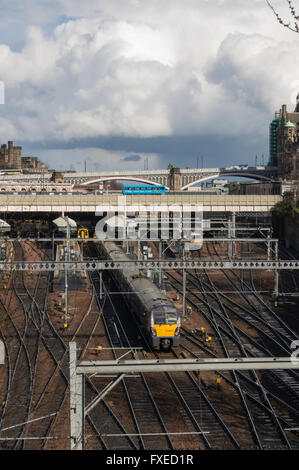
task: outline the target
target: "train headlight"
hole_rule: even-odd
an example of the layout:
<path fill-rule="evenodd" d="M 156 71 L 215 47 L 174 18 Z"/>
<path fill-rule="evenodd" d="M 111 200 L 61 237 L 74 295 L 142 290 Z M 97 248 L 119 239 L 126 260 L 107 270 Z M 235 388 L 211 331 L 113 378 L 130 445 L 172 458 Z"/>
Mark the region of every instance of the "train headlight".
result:
<path fill-rule="evenodd" d="M 156 332 L 155 328 L 151 328 L 151 331 L 153 336 L 157 336 L 157 332 Z"/>
<path fill-rule="evenodd" d="M 180 329 L 178 326 L 175 331 L 175 336 L 181 335 L 180 334 Z"/>

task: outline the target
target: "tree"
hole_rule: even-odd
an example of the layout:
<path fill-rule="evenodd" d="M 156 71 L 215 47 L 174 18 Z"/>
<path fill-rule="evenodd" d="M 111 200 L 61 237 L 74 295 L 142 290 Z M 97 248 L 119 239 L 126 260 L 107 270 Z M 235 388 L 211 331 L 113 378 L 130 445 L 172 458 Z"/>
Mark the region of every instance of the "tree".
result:
<path fill-rule="evenodd" d="M 273 215 L 274 215 L 280 218 L 292 215 L 293 211 L 293 207 L 291 203 L 285 200 L 284 200 L 275 204 L 271 211 L 272 211 Z"/>
<path fill-rule="evenodd" d="M 293 0 L 286 0 L 287 4 L 288 2 L 288 7 L 294 20 L 292 25 L 291 22 L 287 22 L 281 18 L 281 17 L 277 12 L 270 2 L 269 0 L 266 0 L 268 5 L 272 10 L 280 24 L 285 27 L 292 31 L 299 33 L 299 14 L 298 10 L 294 7 Z"/>

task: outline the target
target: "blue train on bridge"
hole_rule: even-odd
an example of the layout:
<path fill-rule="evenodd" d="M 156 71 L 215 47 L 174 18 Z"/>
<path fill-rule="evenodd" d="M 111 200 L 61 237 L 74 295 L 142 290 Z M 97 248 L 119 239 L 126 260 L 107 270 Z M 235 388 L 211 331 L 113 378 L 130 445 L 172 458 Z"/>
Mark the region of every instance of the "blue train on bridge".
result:
<path fill-rule="evenodd" d="M 166 194 L 166 189 L 165 185 L 124 185 L 122 191 L 123 194 Z"/>

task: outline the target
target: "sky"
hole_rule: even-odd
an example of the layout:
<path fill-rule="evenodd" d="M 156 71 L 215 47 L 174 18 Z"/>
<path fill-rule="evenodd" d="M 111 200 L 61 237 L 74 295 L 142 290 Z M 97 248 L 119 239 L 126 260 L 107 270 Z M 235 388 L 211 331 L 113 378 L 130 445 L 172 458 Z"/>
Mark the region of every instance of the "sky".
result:
<path fill-rule="evenodd" d="M 218 167 L 242 163 L 253 164 L 258 154 L 258 164 L 269 159 L 269 123 L 284 102 L 293 111 L 299 89 L 299 35 L 281 26 L 264 0 L 121 0 L 0 0 L 1 16 L 0 41 L 0 84 L 4 90 L 4 103 L 0 105 L 0 143 L 10 140 L 23 147 L 23 155 L 36 155 L 51 168 L 83 171 L 86 164 L 87 171 L 167 168 L 169 163 L 179 167 Z M 271 0 L 274 7 L 287 19 L 289 14 L 286 0 Z"/>

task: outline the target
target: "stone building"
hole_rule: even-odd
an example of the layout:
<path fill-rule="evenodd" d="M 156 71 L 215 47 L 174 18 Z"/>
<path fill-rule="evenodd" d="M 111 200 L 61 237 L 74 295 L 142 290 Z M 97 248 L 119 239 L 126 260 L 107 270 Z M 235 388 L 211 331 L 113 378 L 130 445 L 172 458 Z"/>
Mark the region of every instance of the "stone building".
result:
<path fill-rule="evenodd" d="M 290 186 L 288 186 L 279 181 L 259 182 L 234 182 L 229 182 L 229 194 L 238 195 L 282 195 L 285 190 L 289 190 Z"/>
<path fill-rule="evenodd" d="M 22 165 L 21 155 L 22 149 L 22 147 L 17 146 L 16 148 L 13 144 L 13 141 L 8 141 L 8 145 L 5 144 L 1 145 L 0 150 L 0 168 L 4 168 L 9 169 L 7 168 L 16 169 L 21 169 Z"/>
<path fill-rule="evenodd" d="M 22 146 L 13 146 L 13 141 L 8 141 L 8 144 L 2 144 L 0 147 L 0 169 L 20 169 L 27 170 L 31 173 L 33 172 L 48 171 L 46 165 L 40 161 L 37 157 L 29 156 L 22 156 Z"/>
<path fill-rule="evenodd" d="M 33 172 L 48 171 L 48 169 L 46 165 L 40 161 L 37 157 L 29 156 L 22 156 L 22 169 L 26 170 L 30 170 L 30 174 L 31 173 Z"/>
<path fill-rule="evenodd" d="M 270 164 L 273 164 L 278 167 L 278 174 L 280 178 L 291 180 L 299 180 L 299 93 L 297 99 L 297 104 L 295 110 L 291 113 L 287 111 L 287 106 L 283 105 L 279 113 L 276 113 L 275 120 L 272 121 L 270 129 Z M 271 145 L 271 130 L 272 132 L 272 148 Z"/>

